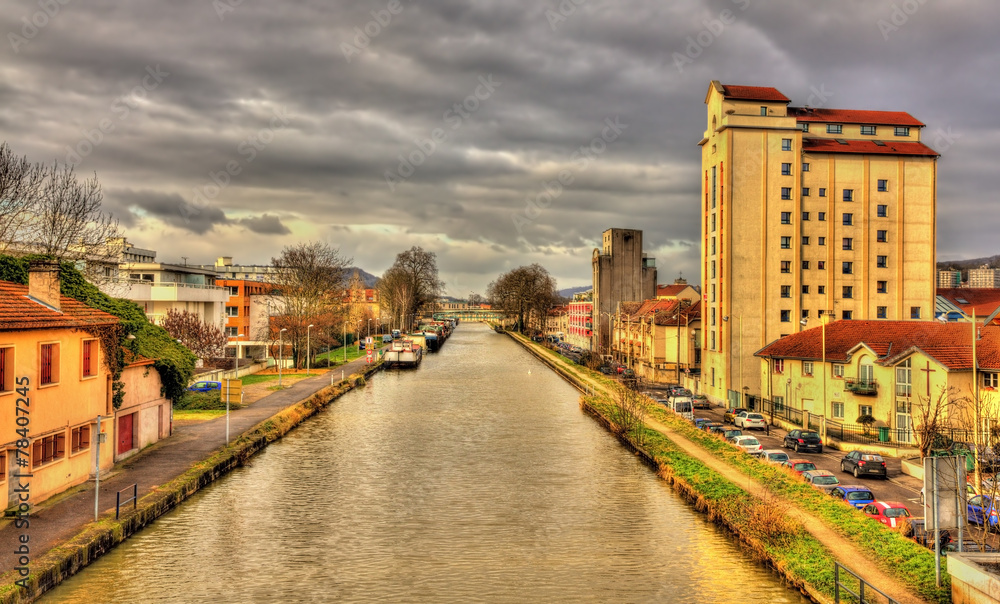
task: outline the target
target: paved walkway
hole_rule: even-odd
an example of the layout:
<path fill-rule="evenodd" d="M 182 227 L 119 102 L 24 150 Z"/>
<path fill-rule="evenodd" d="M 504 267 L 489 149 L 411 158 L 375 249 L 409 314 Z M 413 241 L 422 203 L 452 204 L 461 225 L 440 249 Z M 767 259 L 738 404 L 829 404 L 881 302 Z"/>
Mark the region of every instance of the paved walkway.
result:
<path fill-rule="evenodd" d="M 137 483 L 140 498 L 157 486 L 165 484 L 184 473 L 196 463 L 208 458 L 225 444 L 226 420 L 225 415 L 209 421 L 175 428 L 173 435 L 156 443 L 138 455 L 115 466 L 113 474 L 100 484 L 100 512 L 114 511 L 116 492 Z M 32 560 L 40 559 L 47 551 L 71 538 L 94 520 L 94 485 L 92 481 L 45 501 L 31 513 L 29 533 Z M 301 380 L 284 390 L 275 392 L 241 409 L 232 411 L 230 415 L 230 440 L 236 440 L 241 434 L 260 422 L 305 399 L 330 384 L 330 373 L 325 373 L 320 376 Z M 14 527 L 12 519 L 6 519 L 0 529 L 0 574 L 13 570 L 18 536 L 26 531 Z M 332 370 L 335 380 L 339 381 L 341 369 L 348 375 L 362 371 L 366 364 L 362 357 Z"/>

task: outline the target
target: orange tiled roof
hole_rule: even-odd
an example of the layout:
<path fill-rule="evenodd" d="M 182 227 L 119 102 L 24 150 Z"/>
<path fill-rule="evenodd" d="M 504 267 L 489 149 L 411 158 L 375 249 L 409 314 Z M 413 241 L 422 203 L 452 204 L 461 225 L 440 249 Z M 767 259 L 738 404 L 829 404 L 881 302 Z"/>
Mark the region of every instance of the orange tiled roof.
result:
<path fill-rule="evenodd" d="M 801 122 L 844 123 L 875 125 L 893 125 L 921 127 L 926 125 L 906 112 L 898 111 L 886 111 L 794 107 L 788 107 L 788 115 L 794 117 Z"/>
<path fill-rule="evenodd" d="M 658 285 L 656 295 L 659 296 L 676 296 L 690 285 L 684 284 L 670 284 L 668 285 Z"/>
<path fill-rule="evenodd" d="M 773 87 L 746 86 L 738 85 L 726 85 L 722 85 L 725 98 L 744 100 L 777 101 L 788 103 L 792 101 Z"/>
<path fill-rule="evenodd" d="M 802 138 L 802 147 L 804 152 L 823 153 L 872 154 L 904 155 L 927 156 L 938 157 L 938 153 L 920 142 L 882 141 L 885 145 L 878 145 L 872 140 L 864 140 L 842 139 L 843 143 L 838 142 L 838 139 L 816 138 Z"/>
<path fill-rule="evenodd" d="M 984 319 L 994 312 L 1000 305 L 1000 289 L 996 288 L 937 288 L 937 295 L 946 299 L 971 317 L 974 311 L 978 318 Z"/>
<path fill-rule="evenodd" d="M 72 298 L 61 296 L 61 311 L 56 311 L 45 305 L 28 297 L 28 286 L 4 281 L 0 281 L 0 331 L 12 331 L 36 329 L 65 328 L 81 327 L 95 325 L 113 324 L 119 322 L 117 317 L 86 305 Z"/>
<path fill-rule="evenodd" d="M 835 362 L 849 361 L 849 353 L 860 345 L 865 345 L 878 356 L 877 362 L 890 367 L 917 350 L 933 358 L 950 370 L 972 370 L 972 325 L 967 322 L 942 323 L 935 321 L 859 321 L 847 320 L 832 322 L 826 326 L 826 359 Z M 823 356 L 822 327 L 816 327 L 778 339 L 754 354 L 759 357 L 789 358 L 811 360 L 820 360 Z M 980 337 L 977 341 L 977 354 L 980 369 L 1000 369 L 1000 326 L 980 327 Z"/>

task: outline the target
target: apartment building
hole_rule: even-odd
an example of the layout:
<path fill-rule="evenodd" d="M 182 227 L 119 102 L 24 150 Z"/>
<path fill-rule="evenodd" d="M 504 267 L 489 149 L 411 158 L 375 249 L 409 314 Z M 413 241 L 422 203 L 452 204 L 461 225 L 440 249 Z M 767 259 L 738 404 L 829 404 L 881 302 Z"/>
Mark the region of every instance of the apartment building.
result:
<path fill-rule="evenodd" d="M 976 269 L 970 269 L 967 287 L 972 288 L 1000 288 L 1000 269 L 993 269 L 988 267 L 988 265 L 984 265 Z"/>
<path fill-rule="evenodd" d="M 566 335 L 566 341 L 570 344 L 590 351 L 593 334 L 593 289 L 574 294 L 571 302 L 567 305 L 568 311 Z"/>
<path fill-rule="evenodd" d="M 958 288 L 962 286 L 962 280 L 961 271 L 957 270 L 943 270 L 938 271 L 937 288 Z"/>

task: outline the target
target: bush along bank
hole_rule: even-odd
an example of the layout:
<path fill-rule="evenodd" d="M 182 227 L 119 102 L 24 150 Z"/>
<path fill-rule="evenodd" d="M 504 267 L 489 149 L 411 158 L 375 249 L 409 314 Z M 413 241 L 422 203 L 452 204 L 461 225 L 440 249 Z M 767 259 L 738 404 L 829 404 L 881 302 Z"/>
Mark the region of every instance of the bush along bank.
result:
<path fill-rule="evenodd" d="M 136 510 L 125 513 L 117 520 L 105 513 L 96 523 L 91 523 L 64 544 L 54 547 L 32 563 L 32 572 L 26 579 L 27 589 L 15 586 L 14 581 L 20 578 L 12 572 L 3 577 L 0 587 L 0 604 L 21 604 L 33 601 L 69 577 L 75 574 L 120 543 L 184 501 L 200 489 L 248 461 L 252 456 L 355 387 L 364 386 L 366 377 L 381 369 L 380 364 L 365 369 L 363 373 L 350 375 L 346 380 L 318 391 L 306 399 L 279 412 L 248 430 L 231 443 L 168 483 L 160 486 L 139 500 Z"/>
<path fill-rule="evenodd" d="M 865 560 L 842 560 L 850 569 L 869 562 L 913 593 L 930 602 L 951 602 L 950 577 L 943 573 L 941 588 L 936 587 L 933 553 L 898 533 L 870 520 L 851 508 L 831 499 L 784 470 L 757 460 L 712 435 L 699 431 L 691 424 L 650 400 L 644 409 L 648 417 L 661 423 L 760 484 L 768 485 L 769 493 L 788 506 L 788 502 L 816 517 L 865 556 Z M 565 367 L 550 351 L 514 337 L 533 354 L 583 391 L 597 387 L 611 392 L 616 383 L 605 376 L 581 366 Z M 587 408 L 604 419 L 607 424 L 614 416 L 609 397 L 585 397 Z M 833 561 L 831 557 L 828 567 L 832 585 Z M 653 434 L 661 434 L 654 430 L 648 430 Z"/>

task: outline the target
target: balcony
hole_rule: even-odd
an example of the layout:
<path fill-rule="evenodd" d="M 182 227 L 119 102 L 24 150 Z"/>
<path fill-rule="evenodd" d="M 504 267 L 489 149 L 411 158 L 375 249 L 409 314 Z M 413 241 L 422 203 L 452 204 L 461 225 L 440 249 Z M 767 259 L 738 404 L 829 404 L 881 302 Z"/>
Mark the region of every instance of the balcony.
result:
<path fill-rule="evenodd" d="M 865 380 L 854 378 L 845 378 L 844 383 L 844 390 L 852 393 L 856 395 L 867 395 L 872 396 L 877 395 L 877 382 L 874 380 Z"/>

